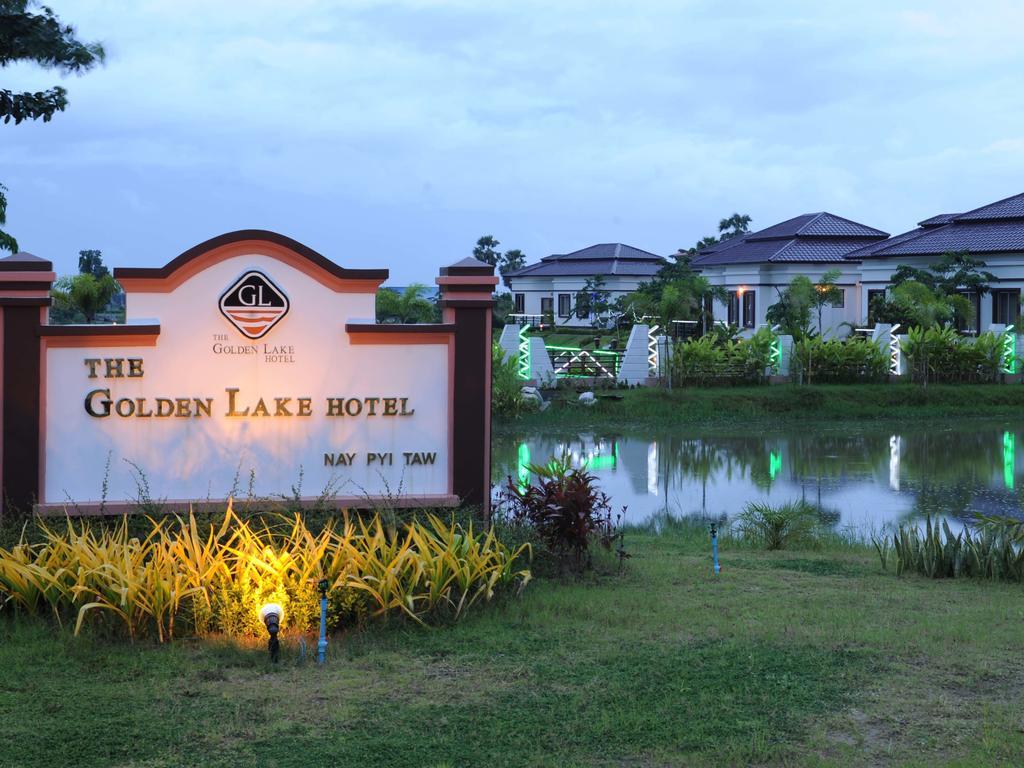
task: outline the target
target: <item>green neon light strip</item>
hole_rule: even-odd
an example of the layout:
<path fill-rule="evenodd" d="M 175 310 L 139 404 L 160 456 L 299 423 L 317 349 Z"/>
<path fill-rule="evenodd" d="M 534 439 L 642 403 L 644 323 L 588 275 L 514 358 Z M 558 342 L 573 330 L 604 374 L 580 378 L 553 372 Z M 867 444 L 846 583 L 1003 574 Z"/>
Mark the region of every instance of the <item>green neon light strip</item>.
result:
<path fill-rule="evenodd" d="M 1007 489 L 1013 490 L 1015 478 L 1014 476 L 1015 464 L 1015 435 L 1007 430 L 1003 436 L 1003 460 L 1004 482 Z"/>
<path fill-rule="evenodd" d="M 1009 326 L 1003 333 L 1002 355 L 1002 372 L 1012 374 L 1016 374 L 1016 334 L 1013 326 Z"/>

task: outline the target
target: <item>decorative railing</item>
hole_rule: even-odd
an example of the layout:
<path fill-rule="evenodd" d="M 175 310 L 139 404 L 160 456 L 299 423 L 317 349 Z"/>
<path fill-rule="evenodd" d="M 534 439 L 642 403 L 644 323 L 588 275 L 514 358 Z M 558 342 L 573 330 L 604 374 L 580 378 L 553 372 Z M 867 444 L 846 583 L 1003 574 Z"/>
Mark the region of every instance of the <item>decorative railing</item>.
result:
<path fill-rule="evenodd" d="M 576 347 L 558 346 L 549 345 L 547 349 L 550 355 L 556 377 L 585 378 L 608 378 L 614 380 L 617 376 L 621 361 L 622 353 L 610 350 L 584 349 Z"/>

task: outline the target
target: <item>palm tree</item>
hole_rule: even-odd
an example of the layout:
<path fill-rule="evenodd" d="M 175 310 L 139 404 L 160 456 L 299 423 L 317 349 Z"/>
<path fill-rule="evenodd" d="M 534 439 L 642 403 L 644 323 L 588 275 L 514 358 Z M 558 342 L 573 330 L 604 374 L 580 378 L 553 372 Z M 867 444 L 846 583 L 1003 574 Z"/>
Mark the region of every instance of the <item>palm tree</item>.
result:
<path fill-rule="evenodd" d="M 438 312 L 436 304 L 424 296 L 428 290 L 425 285 L 414 283 L 401 291 L 389 288 L 382 288 L 377 292 L 376 301 L 376 312 L 378 322 L 387 323 L 427 323 L 436 321 Z"/>

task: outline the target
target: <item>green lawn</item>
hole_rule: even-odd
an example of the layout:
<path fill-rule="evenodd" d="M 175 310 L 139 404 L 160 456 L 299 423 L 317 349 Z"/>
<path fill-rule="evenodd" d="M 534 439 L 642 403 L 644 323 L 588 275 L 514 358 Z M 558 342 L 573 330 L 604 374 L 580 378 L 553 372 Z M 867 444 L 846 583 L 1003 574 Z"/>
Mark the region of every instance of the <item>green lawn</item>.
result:
<path fill-rule="evenodd" d="M 703 429 L 725 426 L 771 426 L 809 420 L 839 424 L 857 420 L 987 417 L 1020 417 L 1024 412 L 1024 385 L 931 385 L 927 388 L 907 383 L 896 384 L 795 386 L 791 385 L 706 388 L 678 388 L 671 391 L 661 388 L 598 391 L 599 403 L 592 407 L 578 405 L 575 392 L 566 390 L 555 393 L 552 406 L 547 411 L 527 413 L 515 420 L 494 419 L 498 430 L 562 428 L 584 428 L 598 426 L 631 427 L 650 427 L 695 426 Z"/>
<path fill-rule="evenodd" d="M 333 638 L 327 667 L 298 662 L 295 643 L 285 645 L 283 663 L 271 668 L 262 648 L 187 640 L 163 647 L 70 637 L 38 622 L 0 620 L 0 766 L 609 766 L 744 765 L 829 766 L 867 765 L 962 766 L 1019 765 L 1024 761 L 1024 592 L 1020 585 L 925 580 L 884 574 L 867 549 L 766 553 L 723 542 L 723 574 L 711 576 L 704 534 L 685 529 L 662 534 L 626 534 L 632 557 L 624 575 L 591 576 L 581 582 L 537 579 L 521 599 L 478 611 L 456 626 L 429 630 L 396 625 Z"/>

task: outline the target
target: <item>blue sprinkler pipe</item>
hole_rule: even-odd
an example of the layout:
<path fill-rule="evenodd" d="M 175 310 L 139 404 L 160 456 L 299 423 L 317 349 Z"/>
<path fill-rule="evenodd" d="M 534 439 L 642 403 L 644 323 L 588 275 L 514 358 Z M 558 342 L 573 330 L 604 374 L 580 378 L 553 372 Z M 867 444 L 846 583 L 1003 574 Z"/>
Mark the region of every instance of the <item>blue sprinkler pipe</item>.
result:
<path fill-rule="evenodd" d="M 721 569 L 718 556 L 717 525 L 712 521 L 710 528 L 712 546 L 713 562 L 713 570 L 716 576 L 719 574 Z"/>
<path fill-rule="evenodd" d="M 320 605 L 321 610 L 320 615 L 320 631 L 317 649 L 317 658 L 318 664 L 323 665 L 325 662 L 327 646 L 326 628 L 327 614 L 327 604 L 328 580 L 321 580 L 318 585 L 321 596 Z"/>

